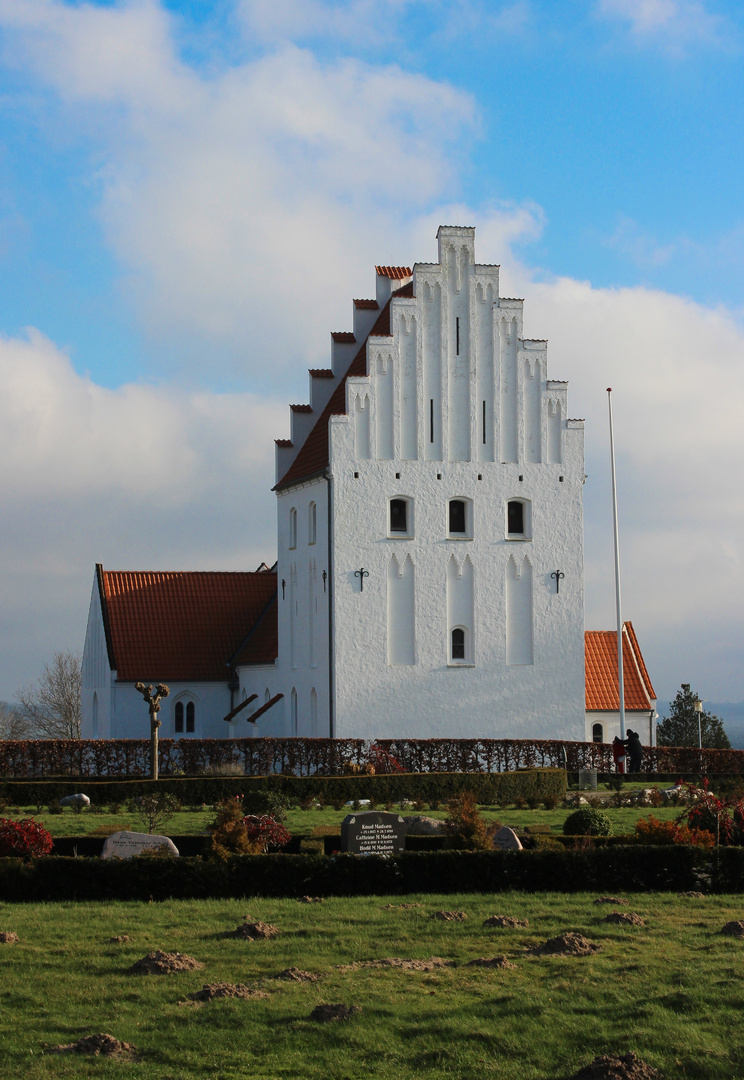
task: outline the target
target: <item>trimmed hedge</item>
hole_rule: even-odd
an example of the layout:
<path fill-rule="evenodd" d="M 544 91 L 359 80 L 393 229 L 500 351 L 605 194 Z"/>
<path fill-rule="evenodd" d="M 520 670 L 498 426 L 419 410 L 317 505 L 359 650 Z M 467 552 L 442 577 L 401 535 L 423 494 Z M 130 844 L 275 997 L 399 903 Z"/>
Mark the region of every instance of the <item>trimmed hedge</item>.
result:
<path fill-rule="evenodd" d="M 28 861 L 0 859 L 0 899 L 6 902 L 89 900 L 152 900 L 245 897 L 287 897 L 304 895 L 345 896 L 451 892 L 556 891 L 562 892 L 681 891 L 696 889 L 731 893 L 744 891 L 744 849 L 726 848 L 711 852 L 680 846 L 659 847 L 619 846 L 580 850 L 517 852 L 409 852 L 391 857 L 341 855 L 329 857 L 318 854 L 237 856 L 223 862 L 193 858 L 144 858 L 127 860 L 49 857 Z"/>
<path fill-rule="evenodd" d="M 247 801 L 273 792 L 298 803 L 310 796 L 322 796 L 327 803 L 373 798 L 379 804 L 404 800 L 444 801 L 465 791 L 472 791 L 480 804 L 513 802 L 517 796 L 542 800 L 552 797 L 562 800 L 566 791 L 566 773 L 562 770 L 549 768 L 525 770 L 508 773 L 449 773 L 393 774 L 322 777 L 299 777 L 273 774 L 261 777 L 167 777 L 157 780 L 70 780 L 66 778 L 32 781 L 7 781 L 0 784 L 0 797 L 12 805 L 50 805 L 65 796 L 83 790 L 95 805 L 107 805 L 152 792 L 154 786 L 175 796 L 185 805 L 213 804 L 223 798 L 244 795 Z"/>

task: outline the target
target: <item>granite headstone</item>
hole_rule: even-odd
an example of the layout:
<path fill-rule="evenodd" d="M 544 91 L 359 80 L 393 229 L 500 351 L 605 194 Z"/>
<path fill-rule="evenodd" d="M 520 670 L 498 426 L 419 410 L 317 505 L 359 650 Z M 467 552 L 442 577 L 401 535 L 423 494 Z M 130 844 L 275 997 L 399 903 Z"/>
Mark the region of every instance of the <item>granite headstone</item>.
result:
<path fill-rule="evenodd" d="M 109 836 L 105 841 L 102 853 L 102 858 L 113 858 L 126 859 L 141 854 L 145 851 L 157 850 L 161 848 L 165 849 L 161 854 L 179 856 L 178 849 L 170 838 L 160 835 L 126 831 L 120 831 Z"/>
<path fill-rule="evenodd" d="M 494 847 L 503 850 L 523 850 L 522 845 L 515 831 L 507 826 L 503 826 L 496 834 L 493 841 Z"/>
<path fill-rule="evenodd" d="M 384 812 L 369 811 L 347 815 L 341 825 L 341 850 L 357 854 L 391 854 L 405 850 L 406 821 L 402 816 Z"/>
<path fill-rule="evenodd" d="M 81 793 L 77 793 L 61 798 L 59 801 L 59 805 L 65 807 L 65 806 L 78 807 L 80 808 L 90 806 L 90 798 L 85 794 Z"/>

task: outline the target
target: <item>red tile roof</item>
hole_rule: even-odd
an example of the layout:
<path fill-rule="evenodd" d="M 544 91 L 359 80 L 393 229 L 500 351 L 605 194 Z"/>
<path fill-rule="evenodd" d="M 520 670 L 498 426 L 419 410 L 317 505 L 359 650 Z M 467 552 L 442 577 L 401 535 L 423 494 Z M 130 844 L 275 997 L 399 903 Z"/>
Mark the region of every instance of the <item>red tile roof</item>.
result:
<path fill-rule="evenodd" d="M 306 404 L 291 404 L 290 408 L 293 412 L 304 413 L 312 413 L 312 405 Z"/>
<path fill-rule="evenodd" d="M 619 711 L 618 679 L 617 631 L 586 631 L 585 636 L 585 666 L 586 710 Z M 649 711 L 656 697 L 632 624 L 625 621 L 623 637 L 623 668 L 625 708 L 631 711 Z"/>
<path fill-rule="evenodd" d="M 354 299 L 353 301 L 355 308 L 366 310 L 376 310 L 379 306 L 376 300 L 368 299 Z"/>
<path fill-rule="evenodd" d="M 401 280 L 412 276 L 412 270 L 408 267 L 376 266 L 376 273 L 380 276 L 386 277 L 395 280 Z"/>
<path fill-rule="evenodd" d="M 272 663 L 277 655 L 276 614 L 276 573 L 270 570 L 252 573 L 106 571 L 98 566 L 97 571 L 110 662 L 121 681 L 226 681 L 229 675 L 228 662 L 239 655 L 241 663 Z"/>
<path fill-rule="evenodd" d="M 325 379 L 333 379 L 334 374 L 332 369 L 309 369 L 309 373 L 311 377 Z M 353 334 L 352 339 L 353 341 Z"/>
<path fill-rule="evenodd" d="M 354 343 L 356 339 L 353 332 L 331 332 L 331 335 L 334 341 L 338 343 Z"/>
<path fill-rule="evenodd" d="M 274 490 L 287 486 L 293 482 L 321 472 L 329 463 L 329 423 L 331 415 L 344 415 L 346 407 L 346 380 L 351 375 L 366 375 L 366 339 L 361 345 L 349 368 L 335 389 L 328 403 L 304 443 L 293 463 L 276 486 Z M 390 300 L 378 317 L 368 337 L 390 335 Z"/>

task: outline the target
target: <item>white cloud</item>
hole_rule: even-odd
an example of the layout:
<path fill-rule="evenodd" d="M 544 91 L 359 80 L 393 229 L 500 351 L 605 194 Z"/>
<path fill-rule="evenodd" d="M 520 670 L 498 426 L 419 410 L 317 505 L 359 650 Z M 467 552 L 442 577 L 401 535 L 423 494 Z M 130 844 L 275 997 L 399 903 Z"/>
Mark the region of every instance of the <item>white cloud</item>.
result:
<path fill-rule="evenodd" d="M 0 551 L 3 603 L 0 619 L 0 649 L 3 657 L 0 698 L 11 698 L 17 686 L 37 676 L 42 661 L 58 648 L 81 648 L 94 564 L 98 560 L 111 568 L 254 569 L 261 561 L 275 558 L 274 504 L 270 489 L 273 472 L 273 436 L 286 425 L 286 403 L 245 394 L 222 395 L 182 391 L 176 386 L 128 385 L 112 392 L 75 373 L 67 356 L 35 329 L 22 339 L 0 339 L 0 427 L 3 432 L 3 454 L 0 458 L 0 499 L 4 509 Z"/>
<path fill-rule="evenodd" d="M 734 46 L 735 38 L 729 19 L 710 11 L 701 0 L 598 0 L 596 11 L 602 17 L 621 21 L 627 24 L 633 38 L 640 44 L 655 44 L 671 54 L 683 55 L 693 48 L 697 49 L 702 45 L 729 50 Z"/>
<path fill-rule="evenodd" d="M 476 117 L 472 98 L 451 86 L 390 66 L 373 66 L 350 58 L 321 64 L 310 52 L 285 43 L 272 53 L 216 73 L 198 74 L 175 58 L 169 19 L 156 3 L 144 1 L 114 8 L 69 7 L 54 0 L 0 0 L 0 23 L 9 34 L 6 55 L 27 66 L 63 100 L 67 125 L 93 134 L 106 160 L 97 177 L 102 190 L 101 215 L 110 244 L 128 273 L 127 286 L 152 337 L 179 353 L 179 363 L 200 367 L 205 350 L 218 347 L 223 365 L 246 369 L 254 385 L 265 386 L 289 355 L 323 363 L 328 341 L 328 297 L 346 293 L 350 277 L 366 288 L 380 235 L 391 234 L 417 208 L 437 200 L 456 177 L 457 154 L 474 130 Z M 352 312 L 347 304 L 333 308 L 333 328 L 347 329 Z"/>

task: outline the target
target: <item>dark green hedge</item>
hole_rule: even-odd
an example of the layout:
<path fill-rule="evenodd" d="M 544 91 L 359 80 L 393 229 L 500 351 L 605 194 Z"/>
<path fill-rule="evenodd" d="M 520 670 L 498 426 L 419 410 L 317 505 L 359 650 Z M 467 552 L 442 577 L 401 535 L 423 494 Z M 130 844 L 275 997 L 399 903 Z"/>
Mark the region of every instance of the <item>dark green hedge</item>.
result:
<path fill-rule="evenodd" d="M 741 892 L 744 888 L 744 849 L 726 848 L 713 853 L 680 846 L 660 847 L 616 846 L 580 850 L 517 852 L 407 852 L 391 858 L 311 854 L 242 856 L 222 862 L 195 858 L 112 860 L 46 857 L 25 863 L 16 859 L 0 859 L 0 899 L 7 902 L 81 900 L 155 900 L 258 896 L 275 897 L 307 895 L 346 896 L 442 892 L 500 892 L 508 890 L 611 893 L 619 891 L 680 891 L 703 888 L 715 892 Z"/>
<path fill-rule="evenodd" d="M 41 781 L 7 781 L 0 784 L 0 798 L 12 805 L 50 805 L 66 795 L 82 791 L 88 795 L 94 805 L 106 805 L 144 794 L 156 788 L 173 794 L 185 805 L 213 804 L 223 798 L 243 794 L 247 799 L 272 793 L 281 794 L 296 803 L 311 795 L 320 796 L 328 803 L 370 798 L 381 804 L 403 800 L 443 801 L 465 791 L 473 791 L 479 803 L 513 802 L 517 796 L 542 800 L 547 797 L 563 798 L 566 790 L 566 772 L 553 768 L 524 770 L 506 773 L 438 773 L 327 777 L 296 777 L 292 776 L 165 778 L 158 780 L 88 780 L 52 779 Z"/>

